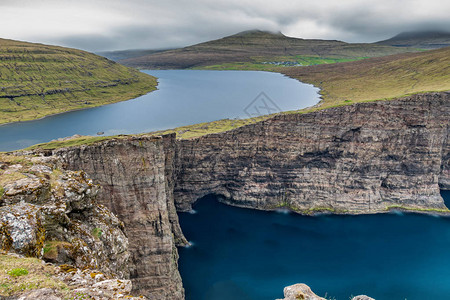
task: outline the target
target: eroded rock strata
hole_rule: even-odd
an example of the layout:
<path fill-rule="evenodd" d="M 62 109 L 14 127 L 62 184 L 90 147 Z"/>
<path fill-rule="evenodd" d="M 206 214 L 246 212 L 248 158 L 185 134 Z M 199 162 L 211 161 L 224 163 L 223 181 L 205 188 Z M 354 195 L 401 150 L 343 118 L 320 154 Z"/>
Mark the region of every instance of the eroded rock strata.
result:
<path fill-rule="evenodd" d="M 55 158 L 63 169 L 85 171 L 100 188 L 95 202 L 104 205 L 124 223 L 124 231 L 128 239 L 130 256 L 128 268 L 135 294 L 143 294 L 152 299 L 183 299 L 183 289 L 177 267 L 177 245 L 184 245 L 186 241 L 179 226 L 175 208 L 180 211 L 190 210 L 194 202 L 202 196 L 213 193 L 223 196 L 224 201 L 230 204 L 260 209 L 288 208 L 301 213 L 313 213 L 317 211 L 329 211 L 339 213 L 369 213 L 386 211 L 392 207 L 421 210 L 445 211 L 445 206 L 439 192 L 439 184 L 444 190 L 450 187 L 450 152 L 449 137 L 450 93 L 445 92 L 419 95 L 386 102 L 374 102 L 334 108 L 306 114 L 286 114 L 230 131 L 189 140 L 176 140 L 174 135 L 159 137 L 135 137 L 115 139 L 94 144 L 60 149 L 40 154 Z"/>
<path fill-rule="evenodd" d="M 323 210 L 346 213 L 368 213 L 385 211 L 392 207 L 423 209 L 446 209 L 439 193 L 439 182 L 443 188 L 449 188 L 449 140 L 450 93 L 434 93 L 414 96 L 392 101 L 364 103 L 328 109 L 306 114 L 285 114 L 254 124 L 223 133 L 204 136 L 197 139 L 178 141 L 177 174 L 174 193 L 177 209 L 185 211 L 191 209 L 192 204 L 200 197 L 212 193 L 224 196 L 224 201 L 230 204 L 260 209 L 271 209 L 282 207 L 305 213 Z"/>

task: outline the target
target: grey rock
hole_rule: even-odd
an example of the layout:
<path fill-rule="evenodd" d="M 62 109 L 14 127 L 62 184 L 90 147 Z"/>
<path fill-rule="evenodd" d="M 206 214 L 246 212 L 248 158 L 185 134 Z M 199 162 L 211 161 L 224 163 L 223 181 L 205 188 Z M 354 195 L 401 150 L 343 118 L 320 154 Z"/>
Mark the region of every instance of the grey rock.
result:
<path fill-rule="evenodd" d="M 310 287 L 305 284 L 299 283 L 301 284 L 297 284 L 289 286 L 284 288 L 284 299 L 277 299 L 280 300 L 300 300 L 298 299 L 307 300 L 325 300 L 327 299 L 318 296 L 313 292 L 312 291 Z"/>
<path fill-rule="evenodd" d="M 27 292 L 20 296 L 15 299 L 19 300 L 62 300 L 62 298 L 58 293 L 53 290 L 48 288 L 43 288 L 45 289 L 40 289 L 34 290 Z"/>
<path fill-rule="evenodd" d="M 375 300 L 375 299 L 365 295 L 360 295 L 353 297 L 352 300 Z"/>
<path fill-rule="evenodd" d="M 1 250 L 8 252 L 9 251 L 26 256 L 41 257 L 42 255 L 45 236 L 45 230 L 42 223 L 42 217 L 39 208 L 34 205 L 26 203 L 19 203 L 15 205 L 8 205 L 0 208 L 0 244 Z"/>

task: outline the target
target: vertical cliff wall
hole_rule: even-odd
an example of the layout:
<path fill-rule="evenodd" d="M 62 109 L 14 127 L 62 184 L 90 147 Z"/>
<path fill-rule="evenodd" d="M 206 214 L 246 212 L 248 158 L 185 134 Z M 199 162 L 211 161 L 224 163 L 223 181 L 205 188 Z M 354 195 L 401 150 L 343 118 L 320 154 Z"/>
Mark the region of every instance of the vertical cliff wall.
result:
<path fill-rule="evenodd" d="M 108 141 L 93 145 L 56 150 L 53 154 L 62 158 L 66 168 L 74 170 L 83 170 L 90 175 L 92 179 L 102 187 L 98 195 L 98 201 L 106 206 L 120 218 L 125 223 L 125 232 L 129 240 L 130 262 L 129 269 L 135 292 L 146 296 L 150 299 L 185 299 L 180 276 L 177 267 L 178 256 L 172 232 L 178 233 L 177 238 L 181 244 L 184 238 L 179 227 L 171 191 L 173 183 L 170 181 L 172 169 L 165 166 L 172 165 L 171 155 L 166 156 L 164 152 L 164 144 L 170 145 L 174 142 L 171 136 L 166 141 L 161 138 L 134 138 Z"/>
<path fill-rule="evenodd" d="M 334 108 L 306 114 L 286 114 L 230 131 L 189 140 L 175 140 L 175 135 L 160 137 L 133 137 L 110 140 L 91 145 L 67 148 L 53 151 L 64 163 L 66 168 L 73 170 L 83 170 L 102 187 L 97 200 L 105 205 L 124 222 L 131 256 L 129 268 L 135 291 L 155 299 L 183 299 L 184 295 L 177 264 L 178 255 L 175 246 L 187 243 L 179 226 L 175 207 L 182 211 L 190 210 L 194 202 L 202 196 L 213 193 L 224 196 L 224 201 L 234 205 L 263 209 L 288 208 L 305 214 L 324 210 L 341 213 L 368 213 L 384 211 L 393 207 L 433 210 L 446 209 L 438 188 L 450 189 L 450 151 L 449 136 L 450 92 L 419 95 L 386 102 L 374 102 Z"/>
<path fill-rule="evenodd" d="M 285 114 L 231 131 L 178 142 L 174 199 L 179 210 L 190 210 L 193 202 L 204 195 L 213 193 L 225 196 L 225 201 L 231 204 L 261 209 L 273 209 L 277 207 L 285 207 L 301 212 L 309 213 L 319 210 L 355 213 L 367 213 L 384 211 L 393 206 L 421 209 L 446 209 L 439 193 L 439 182 L 443 188 L 449 187 L 449 136 L 450 92 L 417 95 L 392 101 L 381 101 L 334 108 L 306 114 Z"/>

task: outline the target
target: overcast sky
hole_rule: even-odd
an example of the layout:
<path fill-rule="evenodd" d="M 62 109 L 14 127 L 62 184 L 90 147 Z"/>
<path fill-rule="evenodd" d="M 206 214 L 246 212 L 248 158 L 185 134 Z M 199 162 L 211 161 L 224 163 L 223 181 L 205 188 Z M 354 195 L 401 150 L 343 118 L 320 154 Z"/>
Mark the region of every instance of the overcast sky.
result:
<path fill-rule="evenodd" d="M 353 0 L 0 0 L 0 37 L 12 39 L 68 46 L 93 51 L 127 49 L 171 48 L 189 45 L 218 38 L 245 30 L 256 29 L 279 31 L 289 36 L 303 38 L 337 39 L 349 42 L 372 42 L 388 38 L 403 31 L 436 29 L 450 31 L 450 0 L 375 0 L 371 1 Z"/>

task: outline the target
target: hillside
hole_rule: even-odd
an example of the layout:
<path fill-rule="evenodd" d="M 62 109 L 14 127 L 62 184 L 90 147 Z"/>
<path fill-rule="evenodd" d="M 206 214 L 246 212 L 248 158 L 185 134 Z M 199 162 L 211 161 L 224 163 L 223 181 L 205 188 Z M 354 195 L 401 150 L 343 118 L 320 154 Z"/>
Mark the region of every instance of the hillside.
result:
<path fill-rule="evenodd" d="M 129 50 L 109 51 L 97 52 L 96 54 L 107 58 L 108 59 L 115 61 L 123 60 L 125 59 L 139 57 L 149 55 L 167 50 L 168 49 L 160 50 L 155 50 L 135 49 L 131 49 L 133 50 Z"/>
<path fill-rule="evenodd" d="M 389 39 L 375 43 L 381 45 L 385 45 L 399 47 L 411 47 L 425 49 L 434 49 L 446 47 L 450 46 L 450 32 L 436 31 L 425 31 L 417 32 L 404 32 L 397 35 Z"/>
<path fill-rule="evenodd" d="M 355 60 L 372 57 L 415 51 L 414 49 L 397 48 L 389 46 L 370 44 L 351 44 L 339 41 L 329 40 L 303 39 L 288 37 L 280 33 L 274 33 L 252 30 L 219 39 L 179 49 L 165 51 L 143 56 L 120 60 L 124 65 L 147 69 L 179 69 L 212 67 L 218 69 L 229 68 L 244 69 L 272 69 L 278 65 L 292 66 L 297 65 L 307 65 Z"/>
<path fill-rule="evenodd" d="M 323 99 L 321 108 L 364 101 L 399 97 L 404 95 L 432 91 L 445 91 L 450 90 L 450 47 L 418 53 L 410 53 L 374 58 L 352 62 L 304 67 L 286 68 L 280 68 L 279 71 L 287 75 L 320 87 Z"/>
<path fill-rule="evenodd" d="M 37 119 L 48 115 L 76 109 L 81 109 L 131 99 L 147 93 L 155 89 L 157 83 L 155 78 L 101 57 L 84 51 L 54 46 L 0 39 L 0 123 Z"/>

